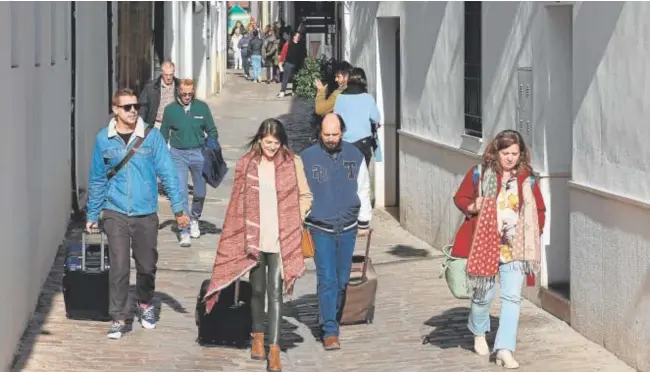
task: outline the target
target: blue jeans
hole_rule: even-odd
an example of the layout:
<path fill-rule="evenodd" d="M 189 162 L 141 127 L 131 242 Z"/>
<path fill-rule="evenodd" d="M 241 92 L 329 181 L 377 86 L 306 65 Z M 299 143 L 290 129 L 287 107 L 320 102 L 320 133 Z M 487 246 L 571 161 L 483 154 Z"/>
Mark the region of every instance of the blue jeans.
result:
<path fill-rule="evenodd" d="M 185 149 L 178 149 L 171 147 L 170 150 L 173 161 L 178 173 L 179 184 L 185 207 L 185 213 L 194 220 L 198 220 L 202 212 L 206 194 L 206 182 L 202 174 L 204 159 L 201 148 Z M 188 194 L 188 170 L 191 175 L 193 186 L 193 196 L 191 212 L 189 211 Z M 181 230 L 181 233 L 189 233 L 189 226 Z"/>
<path fill-rule="evenodd" d="M 261 78 L 262 68 L 262 56 L 260 55 L 252 55 L 251 58 L 252 67 L 253 71 L 253 80 L 257 80 Z"/>
<path fill-rule="evenodd" d="M 498 329 L 494 346 L 495 351 L 503 349 L 515 351 L 518 326 L 520 311 L 520 307 L 522 288 L 525 276 L 522 267 L 522 263 L 517 261 L 499 265 L 500 292 L 501 306 Z M 492 301 L 495 295 L 495 283 L 491 287 L 487 292 L 484 298 L 473 298 L 472 300 L 468 324 L 468 328 L 474 335 L 482 336 L 490 331 L 490 318 L 489 314 Z"/>
<path fill-rule="evenodd" d="M 317 275 L 317 294 L 319 301 L 319 320 L 323 333 L 323 339 L 332 336 L 339 337 L 339 322 L 347 285 L 349 280 L 357 232 L 356 228 L 341 233 L 328 233 L 318 229 L 310 228 L 315 248 L 315 260 Z"/>

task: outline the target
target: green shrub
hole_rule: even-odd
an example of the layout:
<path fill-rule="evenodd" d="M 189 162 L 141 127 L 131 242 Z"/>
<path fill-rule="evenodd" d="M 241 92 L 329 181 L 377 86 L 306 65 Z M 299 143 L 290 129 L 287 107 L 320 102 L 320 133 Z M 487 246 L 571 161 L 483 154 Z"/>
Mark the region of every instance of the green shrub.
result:
<path fill-rule="evenodd" d="M 321 79 L 320 64 L 318 60 L 312 57 L 306 57 L 302 67 L 295 76 L 295 87 L 294 91 L 297 96 L 308 98 L 314 98 L 316 94 L 316 89 L 313 82 L 317 79 Z"/>

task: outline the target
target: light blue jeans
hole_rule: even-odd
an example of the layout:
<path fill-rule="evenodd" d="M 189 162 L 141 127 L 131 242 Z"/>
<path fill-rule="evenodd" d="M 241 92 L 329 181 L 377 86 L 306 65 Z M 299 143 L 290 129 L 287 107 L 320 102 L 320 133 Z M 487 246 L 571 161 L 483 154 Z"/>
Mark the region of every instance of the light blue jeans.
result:
<path fill-rule="evenodd" d="M 520 310 L 522 288 L 525 276 L 526 276 L 522 269 L 522 263 L 517 261 L 499 265 L 500 292 L 501 308 L 499 320 L 499 325 L 494 346 L 495 351 L 503 349 L 515 351 Z M 482 336 L 490 331 L 490 316 L 489 314 L 492 301 L 495 295 L 495 284 L 491 285 L 484 298 L 473 298 L 472 300 L 468 324 L 468 328 L 475 336 Z"/>
<path fill-rule="evenodd" d="M 198 220 L 201 216 L 205 200 L 206 192 L 206 182 L 202 174 L 204 159 L 201 148 L 183 149 L 178 149 L 171 147 L 170 150 L 171 156 L 178 173 L 179 184 L 185 207 L 183 211 L 193 220 Z M 189 198 L 188 183 L 188 170 L 192 178 L 193 190 L 192 206 L 190 211 L 188 200 Z M 180 233 L 189 233 L 190 227 L 182 228 Z"/>
<path fill-rule="evenodd" d="M 260 55 L 253 55 L 252 54 L 251 59 L 253 74 L 253 80 L 257 80 L 261 79 L 262 67 L 262 56 Z"/>

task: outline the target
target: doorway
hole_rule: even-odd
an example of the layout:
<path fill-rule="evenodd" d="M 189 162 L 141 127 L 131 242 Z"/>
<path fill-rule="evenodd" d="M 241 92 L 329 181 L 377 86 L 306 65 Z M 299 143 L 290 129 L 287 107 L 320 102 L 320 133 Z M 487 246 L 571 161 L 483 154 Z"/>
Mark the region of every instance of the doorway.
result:
<path fill-rule="evenodd" d="M 377 204 L 384 207 L 391 215 L 399 221 L 399 141 L 398 130 L 400 129 L 401 113 L 401 42 L 400 17 L 377 18 L 377 32 L 378 66 L 377 101 L 382 113 L 383 123 L 380 133 L 381 150 L 383 154 L 383 162 L 375 163 L 375 176 Z M 381 141 L 381 133 L 383 133 L 383 141 Z"/>
<path fill-rule="evenodd" d="M 547 174 L 542 177 L 541 182 L 547 208 L 546 236 L 542 256 L 543 264 L 541 298 L 542 308 L 570 323 L 570 223 L 569 182 L 571 178 L 572 162 L 573 131 L 572 102 L 573 95 L 572 90 L 573 75 L 572 71 L 573 51 L 572 39 L 573 29 L 573 7 L 568 4 L 546 6 L 544 14 L 544 44 L 540 49 L 543 54 L 540 75 L 536 91 L 549 93 L 539 99 L 545 113 L 542 117 L 545 131 Z"/>

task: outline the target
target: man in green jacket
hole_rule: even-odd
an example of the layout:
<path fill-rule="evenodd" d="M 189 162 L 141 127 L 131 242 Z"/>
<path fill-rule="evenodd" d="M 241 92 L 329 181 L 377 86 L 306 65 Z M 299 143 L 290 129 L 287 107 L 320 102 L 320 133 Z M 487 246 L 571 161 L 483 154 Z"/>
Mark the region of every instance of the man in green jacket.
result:
<path fill-rule="evenodd" d="M 178 173 L 179 182 L 184 199 L 185 213 L 191 217 L 190 227 L 180 228 L 180 245 L 188 248 L 191 244 L 191 238 L 199 238 L 201 234 L 199 227 L 199 219 L 201 215 L 206 195 L 206 182 L 202 175 L 204 159 L 202 149 L 207 144 L 216 146 L 218 134 L 210 109 L 206 103 L 194 98 L 195 89 L 193 79 L 181 79 L 178 90 L 178 96 L 176 100 L 165 108 L 160 130 L 166 142 L 169 141 L 171 155 Z M 188 202 L 188 171 L 191 175 L 193 184 L 193 200 L 190 214 Z"/>

